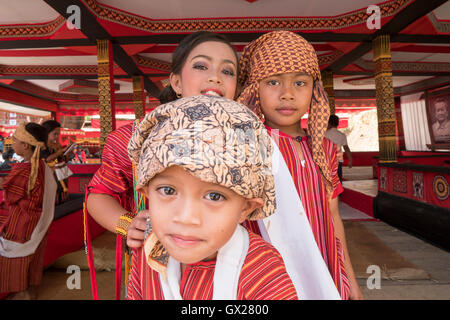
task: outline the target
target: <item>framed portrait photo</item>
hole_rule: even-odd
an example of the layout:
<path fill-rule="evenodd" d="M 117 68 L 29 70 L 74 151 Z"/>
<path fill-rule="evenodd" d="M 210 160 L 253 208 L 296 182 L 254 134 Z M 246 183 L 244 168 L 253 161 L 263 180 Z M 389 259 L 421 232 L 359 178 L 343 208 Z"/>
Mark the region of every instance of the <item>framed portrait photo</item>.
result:
<path fill-rule="evenodd" d="M 441 148 L 446 149 L 450 149 L 450 87 L 445 90 L 426 94 L 426 105 L 429 129 L 432 145 L 432 149 L 436 149 Z"/>

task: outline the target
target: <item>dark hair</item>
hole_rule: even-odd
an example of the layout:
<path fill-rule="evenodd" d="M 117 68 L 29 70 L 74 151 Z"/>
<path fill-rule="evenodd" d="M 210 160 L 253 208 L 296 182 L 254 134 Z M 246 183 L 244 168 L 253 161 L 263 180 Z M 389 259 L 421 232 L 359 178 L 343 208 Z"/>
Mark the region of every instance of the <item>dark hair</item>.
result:
<path fill-rule="evenodd" d="M 59 128 L 61 127 L 60 123 L 54 120 L 48 120 L 44 122 L 43 121 L 42 125 L 46 130 L 47 131 L 47 135 L 52 131 L 57 128 Z"/>
<path fill-rule="evenodd" d="M 13 156 L 15 152 L 14 149 L 12 149 L 12 148 L 8 150 L 3 153 L 2 157 L 6 160 L 11 160 L 11 159 Z"/>
<path fill-rule="evenodd" d="M 333 127 L 338 127 L 339 123 L 339 117 L 335 115 L 330 115 L 329 122 L 327 123 Z"/>
<path fill-rule="evenodd" d="M 47 132 L 45 127 L 36 123 L 31 122 L 25 125 L 25 130 L 29 133 L 38 141 L 44 142 L 44 144 L 46 144 L 47 136 Z M 35 147 L 31 146 L 32 151 L 34 151 Z"/>
<path fill-rule="evenodd" d="M 224 35 L 211 32 L 207 31 L 200 31 L 191 34 L 185 37 L 179 44 L 175 50 L 172 56 L 171 73 L 176 74 L 180 74 L 188 56 L 195 47 L 202 43 L 211 41 L 220 42 L 225 44 L 229 46 L 232 50 L 236 57 L 236 61 L 239 61 L 238 55 L 228 39 Z M 163 104 L 177 99 L 176 93 L 173 89 L 169 83 L 160 93 L 159 98 L 160 102 Z"/>

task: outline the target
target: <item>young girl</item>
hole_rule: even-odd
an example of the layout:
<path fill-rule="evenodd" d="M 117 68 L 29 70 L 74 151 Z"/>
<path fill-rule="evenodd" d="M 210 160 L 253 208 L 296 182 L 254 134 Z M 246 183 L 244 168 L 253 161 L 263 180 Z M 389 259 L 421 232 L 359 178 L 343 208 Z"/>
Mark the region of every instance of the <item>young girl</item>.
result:
<path fill-rule="evenodd" d="M 135 205 L 133 197 L 133 184 L 132 165 L 126 154 L 126 145 L 132 134 L 133 127 L 130 125 L 119 129 L 110 135 L 104 150 L 102 165 L 89 185 L 87 207 L 92 216 L 103 226 L 127 239 L 127 245 L 131 248 L 142 247 L 148 211 L 143 209 L 135 218 Z M 193 33 L 184 39 L 174 53 L 169 85 L 162 93 L 161 101 L 172 101 L 179 98 L 199 95 L 220 96 L 231 99 L 236 95 L 238 59 L 230 44 L 220 36 L 209 32 Z M 306 299 L 337 299 L 339 296 L 316 245 L 293 184 L 285 181 L 279 181 L 278 185 L 290 186 L 292 192 L 277 192 L 277 200 L 288 196 L 290 203 L 289 218 L 278 212 L 269 218 L 264 219 L 264 224 L 267 224 L 270 235 L 264 234 L 265 240 L 273 244 L 282 255 L 289 273 L 300 296 Z M 285 174 L 276 177 L 290 177 L 287 168 L 284 164 Z M 287 229 L 292 230 L 292 225 L 297 226 L 293 232 L 286 232 Z M 278 149 L 275 145 L 276 155 L 280 155 Z M 117 246 L 121 252 L 120 240 Z M 307 265 L 302 261 L 308 261 Z"/>
<path fill-rule="evenodd" d="M 244 50 L 240 63 L 240 73 L 239 83 L 243 89 L 238 101 L 250 107 L 265 123 L 267 128 L 277 143 L 290 171 L 311 225 L 319 249 L 342 298 L 361 299 L 362 295 L 354 275 L 347 249 L 344 231 L 337 207 L 337 195 L 343 191 L 337 175 L 336 151 L 334 144 L 323 138 L 328 124 L 329 110 L 328 101 L 321 83 L 321 76 L 316 54 L 312 46 L 300 36 L 294 33 L 285 31 L 276 31 L 264 35 L 249 44 Z M 301 118 L 308 110 L 308 133 L 301 128 Z"/>
<path fill-rule="evenodd" d="M 286 271 L 280 254 L 269 244 L 240 225 L 246 219 L 260 219 L 272 214 L 275 209 L 275 191 L 271 165 L 271 147 L 270 138 L 263 125 L 248 108 L 231 100 L 214 97 L 195 96 L 162 105 L 146 116 L 134 133 L 128 148 L 130 157 L 137 165 L 138 178 L 136 190 L 145 194 L 149 201 L 151 232 L 145 243 L 144 248 L 136 249 L 133 255 L 132 270 L 127 299 L 202 299 L 237 299 L 242 300 L 297 299 L 296 291 Z M 243 139 L 235 130 L 244 126 L 249 133 Z"/>
<path fill-rule="evenodd" d="M 88 187 L 86 205 L 90 215 L 100 224 L 108 230 L 127 240 L 127 245 L 132 248 L 142 246 L 144 235 L 146 217 L 148 213 L 144 209 L 135 219 L 136 206 L 134 202 L 132 164 L 128 158 L 127 147 L 133 131 L 133 123 L 122 127 L 110 134 L 103 150 L 101 166 L 92 179 Z M 172 72 L 170 78 L 170 84 L 161 93 L 160 101 L 164 102 L 195 95 L 208 95 L 219 96 L 231 99 L 235 97 L 237 81 L 238 58 L 231 44 L 223 36 L 209 32 L 196 32 L 183 39 L 173 54 L 172 63 Z M 122 241 L 117 237 L 117 249 L 118 253 L 122 251 Z M 119 291 L 116 284 L 116 298 L 119 298 Z M 95 300 L 97 295 L 95 286 L 93 290 Z M 89 255 L 93 251 L 89 250 Z"/>
<path fill-rule="evenodd" d="M 12 292 L 11 299 L 36 299 L 36 287 L 41 282 L 43 270 L 43 257 L 46 241 L 46 232 L 53 218 L 56 183 L 53 178 L 51 171 L 40 158 L 40 150 L 45 148 L 46 134 L 44 127 L 34 123 L 22 123 L 16 130 L 13 136 L 13 147 L 16 153 L 24 158 L 24 162 L 13 165 L 11 172 L 3 184 L 5 202 L 8 207 L 8 216 L 0 224 L 0 292 Z"/>

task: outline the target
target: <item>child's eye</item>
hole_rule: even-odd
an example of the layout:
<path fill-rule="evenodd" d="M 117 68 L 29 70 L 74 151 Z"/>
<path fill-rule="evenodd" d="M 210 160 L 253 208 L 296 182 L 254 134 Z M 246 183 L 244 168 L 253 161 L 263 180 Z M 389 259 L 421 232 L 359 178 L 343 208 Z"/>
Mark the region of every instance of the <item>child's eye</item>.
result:
<path fill-rule="evenodd" d="M 207 194 L 206 197 L 208 200 L 215 201 L 225 200 L 225 197 L 219 193 L 215 192 L 211 192 Z"/>
<path fill-rule="evenodd" d="M 303 86 L 307 84 L 303 81 L 296 81 L 295 84 L 295 86 Z"/>
<path fill-rule="evenodd" d="M 167 186 L 162 187 L 158 188 L 158 192 L 159 191 L 165 195 L 171 195 L 175 194 L 175 189 L 172 189 L 174 188 Z"/>
<path fill-rule="evenodd" d="M 279 84 L 280 83 L 276 80 L 271 79 L 273 80 L 268 80 L 267 83 L 269 85 L 274 86 Z"/>

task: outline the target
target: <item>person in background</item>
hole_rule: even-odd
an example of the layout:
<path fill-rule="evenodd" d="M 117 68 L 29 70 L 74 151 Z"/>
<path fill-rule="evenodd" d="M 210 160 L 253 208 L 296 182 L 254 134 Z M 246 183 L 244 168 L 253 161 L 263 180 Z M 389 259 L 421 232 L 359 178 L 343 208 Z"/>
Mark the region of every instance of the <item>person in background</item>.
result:
<path fill-rule="evenodd" d="M 13 147 L 16 153 L 24 158 L 24 162 L 15 164 L 10 173 L 3 184 L 4 199 L 8 212 L 6 219 L 0 220 L 0 293 L 11 293 L 6 299 L 35 299 L 37 294 L 36 290 L 42 279 L 43 271 L 44 251 L 45 251 L 48 227 L 53 219 L 54 206 L 48 207 L 45 203 L 53 203 L 56 191 L 56 184 L 52 177 L 51 171 L 45 166 L 45 162 L 40 157 L 40 149 L 45 149 L 46 131 L 42 126 L 36 123 L 23 123 L 18 126 L 13 136 Z"/>
<path fill-rule="evenodd" d="M 329 119 L 327 131 L 325 133 L 325 137 L 327 138 L 335 144 L 337 148 L 338 170 L 338 175 L 341 182 L 343 177 L 342 171 L 343 161 L 344 161 L 342 147 L 345 152 L 348 159 L 348 168 L 352 168 L 352 154 L 348 145 L 346 135 L 337 129 L 339 122 L 339 117 L 335 115 L 331 115 Z"/>
<path fill-rule="evenodd" d="M 4 162 L 0 165 L 0 171 L 6 171 L 11 170 L 12 156 L 13 158 L 14 151 L 13 149 L 9 149 L 9 150 L 2 154 Z"/>
<path fill-rule="evenodd" d="M 67 200 L 68 196 L 68 190 L 67 186 L 68 182 L 68 178 L 72 173 L 67 166 L 65 152 L 69 146 L 62 147 L 59 141 L 61 124 L 54 120 L 47 120 L 41 124 L 46 129 L 47 135 L 47 150 L 42 151 L 41 156 L 52 169 L 54 172 L 58 184 L 58 188 L 56 200 L 56 204 L 59 204 Z"/>

